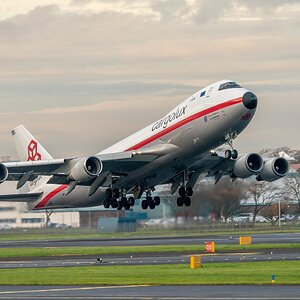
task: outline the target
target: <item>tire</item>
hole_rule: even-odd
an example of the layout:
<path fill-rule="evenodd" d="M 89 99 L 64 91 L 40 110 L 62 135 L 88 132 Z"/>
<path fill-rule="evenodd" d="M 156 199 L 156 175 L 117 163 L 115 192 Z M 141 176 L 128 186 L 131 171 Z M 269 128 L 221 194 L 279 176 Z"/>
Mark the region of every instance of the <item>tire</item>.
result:
<path fill-rule="evenodd" d="M 177 200 L 177 205 L 178 207 L 182 207 L 183 205 L 183 198 L 182 197 L 178 197 Z"/>
<path fill-rule="evenodd" d="M 121 200 L 120 198 L 121 203 L 125 206 L 125 205 L 127 202 L 127 198 L 125 197 L 121 197 Z"/>
<path fill-rule="evenodd" d="M 111 199 L 112 197 L 112 191 L 109 187 L 107 190 L 106 188 L 105 195 L 107 199 Z"/>
<path fill-rule="evenodd" d="M 118 189 L 114 189 L 112 192 L 114 198 L 119 198 L 120 196 L 120 191 Z"/>
<path fill-rule="evenodd" d="M 129 210 L 131 206 L 130 205 L 127 201 L 124 205 L 124 209 L 127 210 Z"/>
<path fill-rule="evenodd" d="M 113 208 L 117 208 L 118 207 L 118 203 L 117 199 L 113 198 L 111 202 L 111 207 Z"/>
<path fill-rule="evenodd" d="M 155 206 L 159 206 L 160 204 L 160 197 L 159 196 L 155 196 L 153 200 L 154 200 L 154 202 Z"/>
<path fill-rule="evenodd" d="M 117 201 L 118 205 L 117 206 L 117 210 L 122 210 L 123 206 L 123 205 L 122 201 Z"/>
<path fill-rule="evenodd" d="M 106 198 L 103 202 L 104 209 L 105 207 L 106 209 L 110 207 L 110 201 L 107 199 Z"/>
<path fill-rule="evenodd" d="M 152 197 L 151 196 L 147 196 L 146 199 L 147 203 L 148 201 L 148 206 L 149 204 L 152 200 Z"/>
<path fill-rule="evenodd" d="M 149 204 L 149 207 L 150 209 L 154 209 L 155 208 L 155 204 L 153 200 L 151 200 Z"/>
<path fill-rule="evenodd" d="M 237 159 L 238 157 L 238 152 L 235 148 L 233 151 L 232 149 L 231 158 L 233 159 Z"/>
<path fill-rule="evenodd" d="M 129 197 L 128 200 L 129 205 L 132 207 L 135 205 L 135 201 L 134 197 Z"/>
<path fill-rule="evenodd" d="M 232 153 L 231 150 L 227 149 L 224 154 L 225 158 L 226 159 L 230 159 L 232 157 Z"/>
<path fill-rule="evenodd" d="M 191 205 L 191 198 L 190 197 L 186 197 L 184 203 L 185 201 L 185 206 L 187 206 L 187 207 Z"/>
<path fill-rule="evenodd" d="M 186 191 L 184 187 L 180 187 L 178 191 L 180 197 L 184 197 L 186 195 Z"/>
<path fill-rule="evenodd" d="M 147 200 L 143 200 L 141 203 L 141 205 L 142 209 L 146 210 L 148 208 L 148 204 Z"/>
<path fill-rule="evenodd" d="M 187 187 L 186 189 L 186 193 L 188 197 L 191 197 L 193 195 L 193 191 L 192 187 Z"/>

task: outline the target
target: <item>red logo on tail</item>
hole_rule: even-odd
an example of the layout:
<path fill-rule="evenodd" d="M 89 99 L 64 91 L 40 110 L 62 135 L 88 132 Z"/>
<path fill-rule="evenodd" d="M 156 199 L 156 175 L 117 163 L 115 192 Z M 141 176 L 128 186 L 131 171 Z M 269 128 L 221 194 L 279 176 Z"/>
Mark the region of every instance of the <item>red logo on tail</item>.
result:
<path fill-rule="evenodd" d="M 30 161 L 34 161 L 41 160 L 41 155 L 42 154 L 38 153 L 37 148 L 38 145 L 36 141 L 32 140 L 31 141 L 28 146 L 27 148 L 28 152 L 28 159 L 26 160 Z"/>

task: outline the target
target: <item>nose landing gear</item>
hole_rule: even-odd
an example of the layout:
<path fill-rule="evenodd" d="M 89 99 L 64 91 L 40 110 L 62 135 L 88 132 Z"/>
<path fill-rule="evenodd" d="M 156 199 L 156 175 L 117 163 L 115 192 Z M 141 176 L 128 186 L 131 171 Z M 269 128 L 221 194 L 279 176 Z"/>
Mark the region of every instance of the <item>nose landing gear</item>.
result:
<path fill-rule="evenodd" d="M 228 144 L 231 149 L 231 150 L 229 149 L 225 150 L 225 151 L 224 155 L 226 159 L 237 159 L 238 155 L 238 151 L 235 149 L 234 148 L 233 144 L 234 138 L 238 135 L 236 134 L 238 133 L 234 132 L 229 134 L 228 135 L 225 139 L 227 144 Z"/>

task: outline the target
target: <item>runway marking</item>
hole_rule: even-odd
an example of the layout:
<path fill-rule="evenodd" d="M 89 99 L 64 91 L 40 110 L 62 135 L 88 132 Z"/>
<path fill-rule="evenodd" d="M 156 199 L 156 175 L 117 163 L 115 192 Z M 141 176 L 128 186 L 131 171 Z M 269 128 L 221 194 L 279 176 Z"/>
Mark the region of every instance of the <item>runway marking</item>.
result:
<path fill-rule="evenodd" d="M 106 289 L 125 288 L 129 288 L 144 287 L 148 287 L 152 285 L 124 285 L 122 286 L 110 286 L 92 287 L 88 287 L 62 288 L 47 289 L 33 290 L 28 290 L 14 291 L 10 291 L 0 292 L 0 296 L 2 294 L 14 294 L 27 293 L 46 292 L 50 292 L 69 291 L 74 291 L 87 290 L 102 289 Z"/>

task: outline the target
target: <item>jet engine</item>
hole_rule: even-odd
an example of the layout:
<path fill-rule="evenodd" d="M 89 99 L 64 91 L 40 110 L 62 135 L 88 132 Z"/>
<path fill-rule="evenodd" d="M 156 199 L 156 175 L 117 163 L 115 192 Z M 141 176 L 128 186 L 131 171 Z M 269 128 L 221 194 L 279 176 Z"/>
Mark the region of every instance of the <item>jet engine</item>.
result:
<path fill-rule="evenodd" d="M 99 175 L 103 169 L 103 165 L 101 161 L 96 157 L 92 156 L 78 161 L 71 170 L 69 176 L 72 180 L 84 182 Z"/>
<path fill-rule="evenodd" d="M 279 157 L 266 160 L 264 164 L 263 168 L 259 174 L 256 179 L 260 181 L 264 180 L 270 182 L 274 181 L 283 177 L 288 173 L 289 169 L 288 161 L 284 158 Z"/>
<path fill-rule="evenodd" d="M 242 178 L 246 178 L 252 175 L 257 174 L 262 170 L 263 166 L 263 158 L 258 154 L 254 153 L 250 153 L 250 154 L 245 155 L 238 159 L 234 164 L 231 176 L 234 177 Z"/>
<path fill-rule="evenodd" d="M 6 182 L 6 180 L 8 176 L 8 172 L 7 168 L 4 164 L 0 163 L 0 183 L 3 183 L 5 180 Z"/>

